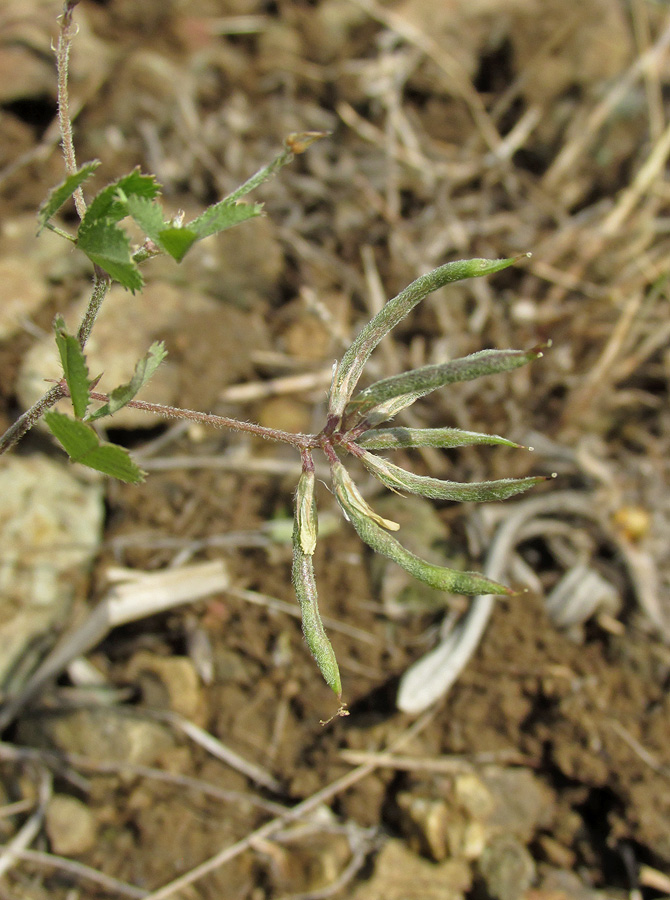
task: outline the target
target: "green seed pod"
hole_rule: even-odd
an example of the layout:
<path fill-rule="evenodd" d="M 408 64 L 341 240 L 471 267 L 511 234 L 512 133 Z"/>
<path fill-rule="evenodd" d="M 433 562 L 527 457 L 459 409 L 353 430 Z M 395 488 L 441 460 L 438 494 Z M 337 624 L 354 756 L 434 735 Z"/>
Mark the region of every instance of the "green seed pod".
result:
<path fill-rule="evenodd" d="M 492 274 L 510 266 L 523 257 L 519 257 L 495 260 L 479 259 L 461 260 L 448 263 L 418 278 L 395 297 L 387 302 L 377 315 L 362 329 L 337 366 L 331 387 L 328 414 L 336 420 L 340 419 L 346 408 L 371 353 L 386 334 L 393 328 L 426 296 L 445 285 L 459 280 Z"/>
<path fill-rule="evenodd" d="M 542 357 L 546 344 L 527 351 L 511 350 L 485 350 L 445 363 L 429 365 L 387 378 L 368 387 L 355 396 L 347 407 L 346 414 L 355 413 L 373 425 L 391 418 L 400 411 L 438 388 L 455 383 L 469 381 L 485 376 L 510 371 Z"/>
<path fill-rule="evenodd" d="M 304 554 L 311 556 L 314 552 L 316 545 L 318 526 L 317 512 L 314 494 L 315 476 L 313 471 L 303 471 L 299 480 L 296 494 L 295 511 L 295 523 L 298 533 L 300 546 Z"/>
<path fill-rule="evenodd" d="M 311 554 L 307 554 L 302 550 L 299 530 L 296 519 L 293 536 L 293 555 L 292 578 L 297 598 L 301 609 L 303 633 L 307 644 L 326 682 L 340 700 L 341 696 L 341 681 L 335 653 L 325 631 L 319 614 L 317 593 Z"/>
<path fill-rule="evenodd" d="M 391 428 L 381 429 L 371 429 L 358 436 L 355 442 L 358 446 L 370 450 L 389 450 L 406 448 L 431 447 L 446 449 L 474 445 L 499 445 L 522 449 L 528 449 L 517 443 L 497 435 L 485 434 L 447 427 L 441 428 L 411 428 L 403 426 L 396 426 Z"/>
<path fill-rule="evenodd" d="M 361 512 L 357 504 L 353 503 L 349 484 L 351 480 L 340 462 L 332 464 L 333 482 L 337 498 L 346 516 L 353 525 L 360 538 L 375 551 L 391 559 L 419 580 L 437 589 L 467 595 L 487 594 L 509 595 L 513 593 L 510 589 L 477 573 L 463 572 L 432 564 L 410 552 L 370 517 Z"/>
<path fill-rule="evenodd" d="M 547 479 L 547 476 L 533 476 L 517 479 L 511 478 L 485 482 L 464 483 L 448 481 L 414 474 L 366 451 L 363 451 L 362 461 L 368 470 L 389 489 L 398 492 L 404 491 L 433 499 L 441 499 L 464 502 L 471 501 L 479 501 L 502 500 L 526 490 Z"/>

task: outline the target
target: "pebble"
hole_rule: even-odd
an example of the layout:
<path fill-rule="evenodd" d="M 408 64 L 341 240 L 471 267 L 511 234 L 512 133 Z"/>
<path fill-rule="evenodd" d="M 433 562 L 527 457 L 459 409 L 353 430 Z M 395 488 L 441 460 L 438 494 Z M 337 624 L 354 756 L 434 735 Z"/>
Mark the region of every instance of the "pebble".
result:
<path fill-rule="evenodd" d="M 95 818 L 92 812 L 85 803 L 74 797 L 62 794 L 55 794 L 48 803 L 45 816 L 45 826 L 52 852 L 57 855 L 66 856 L 72 856 L 83 855 L 95 845 L 97 838 L 97 832 Z"/>

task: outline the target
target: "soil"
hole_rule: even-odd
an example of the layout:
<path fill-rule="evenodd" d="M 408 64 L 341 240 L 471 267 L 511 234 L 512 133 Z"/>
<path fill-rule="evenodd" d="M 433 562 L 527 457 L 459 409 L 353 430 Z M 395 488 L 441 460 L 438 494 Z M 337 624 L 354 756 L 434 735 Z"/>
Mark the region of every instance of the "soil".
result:
<path fill-rule="evenodd" d="M 168 283 L 183 309 L 163 335 L 176 373 L 171 402 L 297 431 L 320 430 L 330 366 L 376 307 L 422 272 L 452 258 L 508 256 L 532 250 L 534 258 L 491 279 L 468 282 L 430 296 L 371 359 L 370 378 L 490 347 L 529 347 L 551 340 L 553 346 L 531 368 L 442 390 L 416 406 L 413 425 L 448 425 L 500 434 L 536 448 L 534 454 L 496 446 L 393 458 L 418 471 L 463 482 L 557 471 L 534 495 L 548 500 L 516 542 L 504 578 L 526 592 L 498 602 L 478 651 L 447 695 L 419 718 L 398 712 L 395 694 L 404 671 L 435 644 L 445 612 L 423 598 L 402 605 L 393 578 L 338 515 L 333 496 L 319 484 L 318 502 L 325 520 L 314 560 L 323 614 L 342 626 L 328 629 L 338 658 L 350 716 L 321 725 L 338 707 L 302 641 L 299 620 L 275 600 L 294 605 L 288 532 L 299 460 L 288 448 L 202 428 L 119 426 L 109 434 L 140 455 L 150 477 L 140 487 L 108 483 L 104 534 L 89 580 L 78 580 L 74 618 L 100 604 L 118 567 L 152 573 L 199 561 L 224 560 L 230 589 L 111 631 L 87 656 L 103 680 L 104 700 L 84 691 L 73 670 L 62 671 L 20 710 L 4 733 L 1 775 L 6 803 L 34 799 L 42 770 L 53 772 L 53 794 L 81 801 L 60 817 L 56 805 L 0 878 L 0 896 L 13 898 L 135 896 L 195 898 L 396 897 L 542 898 L 670 895 L 670 503 L 668 496 L 670 351 L 665 168 L 670 57 L 661 45 L 646 69 L 638 62 L 670 27 L 666 6 L 637 0 L 519 0 L 515 2 L 211 0 L 81 0 L 70 75 L 79 161 L 101 158 L 96 187 L 138 166 L 159 176 L 167 208 L 198 212 L 268 162 L 291 131 L 332 132 L 256 192 L 267 215 L 213 239 L 178 268 L 158 259 L 144 269 L 155 304 Z M 0 107 L 0 222 L 23 222 L 63 174 L 54 117 L 56 84 L 49 46 L 61 4 L 53 0 L 10 0 L 0 13 Z M 9 424 L 21 407 L 17 385 L 22 361 L 57 312 L 86 294 L 91 272 L 67 249 L 32 266 L 37 245 L 0 247 L 26 261 L 22 269 L 43 291 L 0 350 L 0 423 Z M 455 567 L 479 569 L 518 500 L 493 507 L 432 503 L 438 532 L 426 541 Z M 172 893 L 158 890 L 310 797 L 315 808 L 298 823 L 280 823 Z M 268 775 L 265 782 L 227 763 L 166 716 L 180 714 Z M 125 882 L 127 886 L 96 884 L 88 871 L 51 866 L 49 851 Z M 30 806 L 0 821 L 5 843 L 25 832 Z M 559 622 L 548 601 L 562 585 L 578 611 Z M 37 430 L 14 453 L 60 455 Z M 488 798 L 481 808 L 463 801 L 465 772 Z M 130 751 L 127 722 L 148 724 L 141 751 Z M 302 387 L 275 394 L 269 382 L 304 375 Z M 196 292 L 217 302 L 196 315 L 188 301 Z M 462 598 L 448 598 L 447 618 L 468 608 Z M 252 386 L 251 400 L 231 400 L 240 382 Z M 151 321 L 151 307 L 138 295 L 136 316 Z M 349 784 L 335 784 L 361 764 L 370 766 Z"/>

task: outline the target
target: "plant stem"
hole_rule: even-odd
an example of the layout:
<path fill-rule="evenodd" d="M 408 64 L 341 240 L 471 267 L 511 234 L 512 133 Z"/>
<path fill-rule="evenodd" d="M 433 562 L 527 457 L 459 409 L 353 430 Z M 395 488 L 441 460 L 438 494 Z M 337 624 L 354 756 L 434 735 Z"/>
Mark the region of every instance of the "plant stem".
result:
<path fill-rule="evenodd" d="M 76 170 L 76 160 L 69 106 L 68 80 L 69 68 L 69 58 L 72 39 L 76 32 L 72 27 L 72 19 L 74 7 L 78 4 L 78 0 L 65 0 L 64 9 L 60 19 L 60 24 L 56 54 L 57 61 L 58 107 L 58 114 L 64 160 L 67 173 L 72 175 Z M 74 193 L 74 201 L 78 215 L 82 220 L 86 211 L 86 205 L 81 186 Z"/>
<path fill-rule="evenodd" d="M 32 427 L 39 418 L 51 407 L 61 399 L 67 395 L 60 383 L 50 388 L 32 407 L 20 416 L 0 438 L 0 454 L 4 453 L 18 442 Z"/>
<path fill-rule="evenodd" d="M 289 444 L 303 450 L 320 446 L 316 436 L 307 434 L 287 432 L 262 426 L 256 423 L 246 422 L 228 417 L 208 414 L 193 410 L 131 399 L 125 406 L 150 412 L 162 417 L 184 419 L 223 428 L 250 433 L 266 439 Z M 90 396 L 94 401 L 109 402 L 109 395 L 91 391 Z M 61 389 L 67 393 L 67 387 L 61 382 Z"/>
<path fill-rule="evenodd" d="M 51 231 L 55 233 L 72 243 L 76 243 L 76 239 L 71 235 L 63 229 L 55 225 L 51 222 L 47 222 L 44 227 Z"/>
<path fill-rule="evenodd" d="M 103 301 L 111 285 L 111 278 L 100 267 L 96 265 L 94 271 L 93 291 L 86 310 L 80 324 L 77 336 L 80 345 L 83 350 L 89 337 Z"/>

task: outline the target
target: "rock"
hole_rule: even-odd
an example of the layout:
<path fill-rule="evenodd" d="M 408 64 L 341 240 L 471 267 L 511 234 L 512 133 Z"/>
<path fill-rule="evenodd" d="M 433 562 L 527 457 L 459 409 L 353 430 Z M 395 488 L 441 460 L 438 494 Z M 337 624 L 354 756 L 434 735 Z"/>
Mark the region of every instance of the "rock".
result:
<path fill-rule="evenodd" d="M 516 768 L 489 767 L 482 774 L 482 779 L 493 800 L 493 808 L 487 823 L 493 832 L 504 834 L 512 834 L 525 843 L 530 841 L 539 829 L 549 825 L 554 811 L 554 793 L 528 769 Z"/>
<path fill-rule="evenodd" d="M 499 835 L 514 837 L 525 843 L 532 839 L 539 827 L 548 823 L 551 809 L 551 793 L 529 770 L 492 767 L 482 772 L 465 772 L 446 777 L 417 779 L 404 791 L 398 793 L 396 800 L 399 827 L 414 850 L 438 862 L 448 858 L 478 859 Z"/>
<path fill-rule="evenodd" d="M 0 339 L 7 339 L 22 331 L 24 325 L 46 301 L 48 295 L 46 282 L 27 259 L 5 257 L 0 260 L 0 284 L 2 284 L 3 300 L 0 310 Z M 46 389 L 42 385 L 42 393 Z"/>
<path fill-rule="evenodd" d="M 411 851 L 403 841 L 392 839 L 386 843 L 374 861 L 374 871 L 370 879 L 349 893 L 351 900 L 429 900 L 461 900 L 470 889 L 472 880 L 469 865 L 461 860 L 449 860 L 437 865 L 419 857 Z"/>
<path fill-rule="evenodd" d="M 534 860 L 524 845 L 511 835 L 499 835 L 492 840 L 481 855 L 478 865 L 480 874 L 485 884 L 488 895 L 495 900 L 520 900 L 535 878 L 536 872 Z"/>
<path fill-rule="evenodd" d="M 68 753 L 79 754 L 100 762 L 117 762 L 121 764 L 152 765 L 164 750 L 171 748 L 174 744 L 171 732 L 159 723 L 144 719 L 120 707 L 110 706 L 98 708 L 45 712 L 38 716 L 22 719 L 17 728 L 18 742 L 31 746 L 57 750 Z"/>
<path fill-rule="evenodd" d="M 126 669 L 126 677 L 132 684 L 138 684 L 142 693 L 143 702 L 146 706 L 157 709 L 168 709 L 200 725 L 205 725 L 205 715 L 204 700 L 198 675 L 190 659 L 182 656 L 161 657 L 147 651 L 140 651 L 131 658 Z"/>
<path fill-rule="evenodd" d="M 38 638 L 54 632 L 67 619 L 79 579 L 92 561 L 101 537 L 104 513 L 102 484 L 96 479 L 80 480 L 67 465 L 43 458 L 5 457 L 0 468 L 0 541 L 3 547 L 0 573 L 0 681 L 6 680 L 30 645 Z"/>
<path fill-rule="evenodd" d="M 56 793 L 49 802 L 46 810 L 45 821 L 46 830 L 53 853 L 64 856 L 82 855 L 88 851 L 96 844 L 97 834 L 95 818 L 90 809 L 81 801 L 74 797 Z"/>
<path fill-rule="evenodd" d="M 295 838 L 282 836 L 281 843 L 268 842 L 263 848 L 270 861 L 268 875 L 273 887 L 273 894 L 277 896 L 318 892 L 330 886 L 342 875 L 351 859 L 351 847 L 346 835 L 330 832 L 318 831 L 311 835 L 298 832 Z"/>

